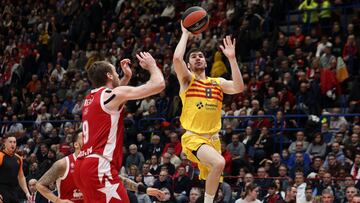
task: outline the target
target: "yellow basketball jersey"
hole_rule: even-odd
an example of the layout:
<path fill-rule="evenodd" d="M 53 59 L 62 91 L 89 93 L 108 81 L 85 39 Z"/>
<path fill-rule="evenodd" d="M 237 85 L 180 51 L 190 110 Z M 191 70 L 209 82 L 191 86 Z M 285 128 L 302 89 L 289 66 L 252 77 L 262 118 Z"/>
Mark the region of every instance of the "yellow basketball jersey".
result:
<path fill-rule="evenodd" d="M 186 90 L 180 93 L 180 97 L 183 105 L 182 112 L 180 117 L 180 121 L 184 129 L 191 131 L 198 134 L 213 134 L 218 132 L 221 128 L 221 113 L 222 107 L 223 93 L 220 87 L 220 80 L 217 78 L 208 78 L 204 80 L 198 80 L 193 76 L 192 80 Z"/>

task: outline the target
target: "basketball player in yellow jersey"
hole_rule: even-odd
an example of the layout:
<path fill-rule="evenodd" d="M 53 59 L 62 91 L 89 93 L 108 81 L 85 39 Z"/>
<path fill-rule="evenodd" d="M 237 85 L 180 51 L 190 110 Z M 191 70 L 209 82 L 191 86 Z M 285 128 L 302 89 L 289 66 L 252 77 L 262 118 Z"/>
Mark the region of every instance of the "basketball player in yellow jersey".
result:
<path fill-rule="evenodd" d="M 205 75 L 206 61 L 203 52 L 198 49 L 193 49 L 188 52 L 185 64 L 184 56 L 188 39 L 191 34 L 181 25 L 182 29 L 182 36 L 176 48 L 173 58 L 174 68 L 180 84 L 180 95 L 183 106 L 182 113 L 180 119 L 182 126 L 187 132 L 181 138 L 183 151 L 191 161 L 198 163 L 200 171 L 200 179 L 206 180 L 205 189 L 205 203 L 212 203 L 219 184 L 221 175 L 225 165 L 225 161 L 221 154 L 221 146 L 218 134 L 221 128 L 221 114 L 223 93 L 230 94 L 236 94 L 242 92 L 244 88 L 243 80 L 237 62 L 235 55 L 235 41 L 231 40 L 230 35 L 223 39 L 223 45 L 220 45 L 221 50 L 228 59 L 230 63 L 232 74 L 232 80 L 227 80 L 223 78 L 210 78 Z"/>

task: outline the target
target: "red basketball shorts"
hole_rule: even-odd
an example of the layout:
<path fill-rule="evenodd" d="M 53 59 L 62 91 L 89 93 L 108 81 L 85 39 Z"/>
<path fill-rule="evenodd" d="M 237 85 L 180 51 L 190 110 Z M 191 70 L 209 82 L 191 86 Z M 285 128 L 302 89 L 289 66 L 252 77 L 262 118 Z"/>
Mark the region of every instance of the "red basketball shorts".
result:
<path fill-rule="evenodd" d="M 83 158 L 77 160 L 75 166 L 74 179 L 76 186 L 80 189 L 83 194 L 84 198 L 84 202 L 89 203 L 129 203 L 129 199 L 126 191 L 121 180 L 118 175 L 119 168 L 117 169 L 106 159 L 98 155 L 93 154 Z"/>

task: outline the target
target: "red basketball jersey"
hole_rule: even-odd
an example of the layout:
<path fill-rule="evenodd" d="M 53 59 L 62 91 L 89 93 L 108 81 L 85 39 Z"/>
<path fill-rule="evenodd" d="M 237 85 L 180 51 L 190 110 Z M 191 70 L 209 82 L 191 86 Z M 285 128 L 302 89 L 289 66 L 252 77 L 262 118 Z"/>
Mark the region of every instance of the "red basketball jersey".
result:
<path fill-rule="evenodd" d="M 76 158 L 74 154 L 71 154 L 65 157 L 66 163 L 66 170 L 64 176 L 60 178 L 56 181 L 59 195 L 60 199 L 67 199 L 72 201 L 76 203 L 83 203 L 83 196 L 79 189 L 75 186 L 73 173 L 74 173 L 75 164 Z"/>
<path fill-rule="evenodd" d="M 120 170 L 122 162 L 123 133 L 123 121 L 122 106 L 119 111 L 112 111 L 106 108 L 104 102 L 104 95 L 105 91 L 112 91 L 107 88 L 102 87 L 97 89 L 92 90 L 90 94 L 86 96 L 84 104 L 82 111 L 82 123 L 83 138 L 84 144 L 82 148 L 78 158 L 86 157 L 91 154 L 97 154 L 102 156 L 115 166 L 116 169 Z"/>

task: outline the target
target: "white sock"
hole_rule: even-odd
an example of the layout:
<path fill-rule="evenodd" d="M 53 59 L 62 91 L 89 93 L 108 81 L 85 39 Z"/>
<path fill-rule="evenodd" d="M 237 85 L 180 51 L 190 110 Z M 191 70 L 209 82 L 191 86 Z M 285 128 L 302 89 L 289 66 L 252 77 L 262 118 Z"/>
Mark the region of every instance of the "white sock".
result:
<path fill-rule="evenodd" d="M 213 203 L 215 195 L 210 195 L 206 193 L 205 194 L 204 199 L 204 203 Z"/>

